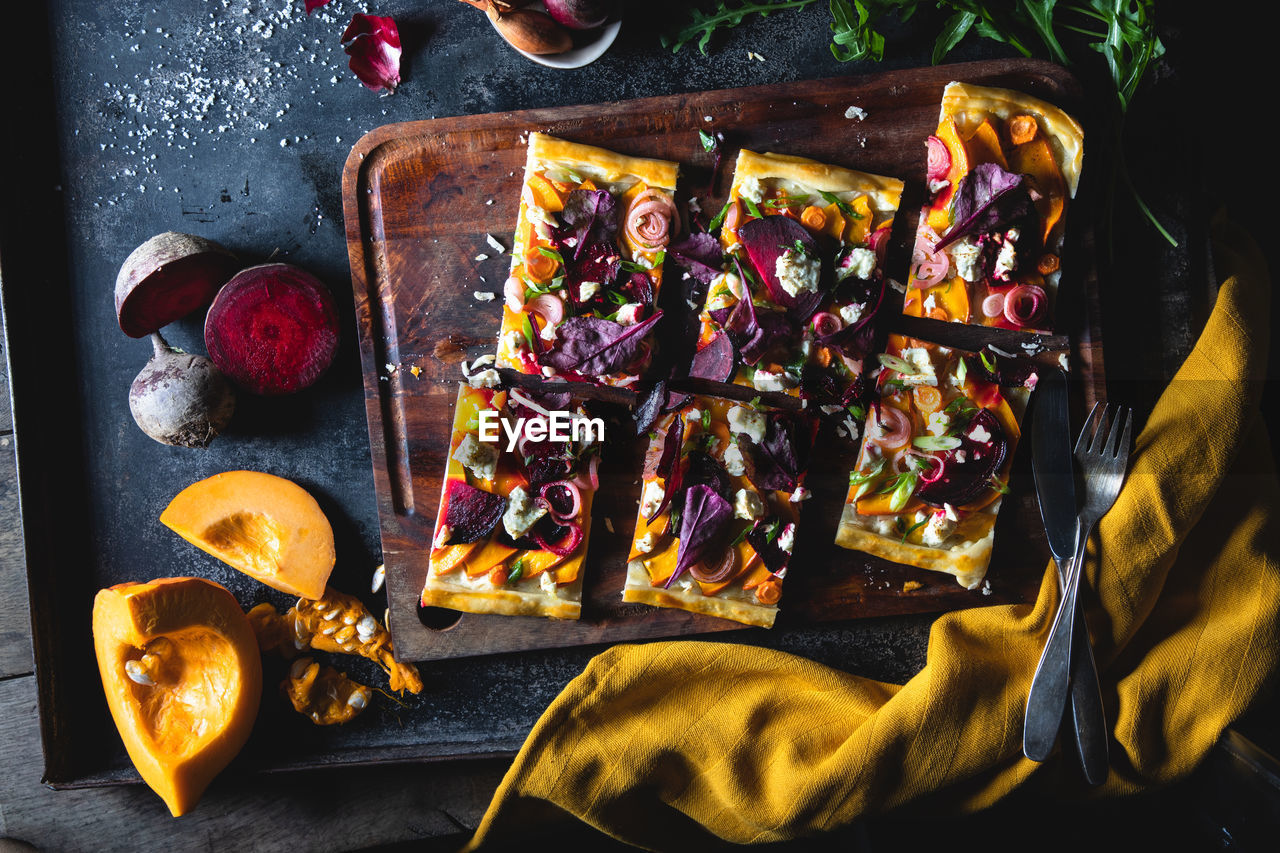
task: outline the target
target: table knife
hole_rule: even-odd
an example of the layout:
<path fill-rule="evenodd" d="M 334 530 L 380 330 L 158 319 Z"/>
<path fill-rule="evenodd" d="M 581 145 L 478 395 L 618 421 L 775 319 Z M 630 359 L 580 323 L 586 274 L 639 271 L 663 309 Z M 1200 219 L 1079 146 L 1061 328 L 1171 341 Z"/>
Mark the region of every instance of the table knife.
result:
<path fill-rule="evenodd" d="M 1040 511 L 1050 549 L 1057 566 L 1060 586 L 1067 575 L 1076 540 L 1078 505 L 1076 500 L 1066 376 L 1059 368 L 1044 368 L 1039 371 L 1032 431 L 1032 465 Z M 1104 782 L 1109 771 L 1108 734 L 1095 663 L 1087 630 L 1078 609 L 1071 659 L 1071 708 L 1075 743 L 1087 781 L 1095 786 Z M 1029 743 L 1024 740 L 1024 753 L 1033 760 L 1044 761 L 1054 744 Z"/>

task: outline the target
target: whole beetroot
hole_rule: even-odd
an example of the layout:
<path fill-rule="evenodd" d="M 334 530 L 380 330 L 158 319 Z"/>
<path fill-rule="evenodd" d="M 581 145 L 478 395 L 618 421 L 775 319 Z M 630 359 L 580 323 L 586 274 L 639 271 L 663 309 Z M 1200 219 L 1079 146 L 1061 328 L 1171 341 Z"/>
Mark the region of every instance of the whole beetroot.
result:
<path fill-rule="evenodd" d="M 155 353 L 132 383 L 129 394 L 130 410 L 139 427 L 154 440 L 169 445 L 204 449 L 229 423 L 235 408 L 235 395 L 227 380 L 209 358 L 171 348 L 158 332 L 150 335 Z"/>

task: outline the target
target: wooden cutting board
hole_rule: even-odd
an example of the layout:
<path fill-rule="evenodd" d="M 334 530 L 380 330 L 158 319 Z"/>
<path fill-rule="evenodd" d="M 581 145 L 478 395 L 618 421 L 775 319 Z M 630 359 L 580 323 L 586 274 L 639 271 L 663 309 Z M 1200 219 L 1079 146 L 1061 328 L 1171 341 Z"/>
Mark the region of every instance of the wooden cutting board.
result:
<path fill-rule="evenodd" d="M 681 164 L 680 199 L 699 196 L 706 210 L 718 210 L 725 199 L 737 148 L 793 154 L 906 180 L 907 187 L 890 246 L 887 273 L 903 281 L 923 190 L 926 136 L 935 130 L 943 86 L 955 80 L 1020 89 L 1078 113 L 1082 96 L 1076 80 L 1059 66 L 1032 60 L 1001 60 L 608 103 L 440 119 L 384 126 L 366 135 L 351 152 L 343 176 L 344 206 L 387 584 L 390 627 L 401 659 L 424 660 L 738 630 L 737 622 L 621 602 L 626 556 L 638 501 L 641 446 L 620 429 L 608 434 L 592 521 L 583 614 L 579 623 L 419 609 L 418 600 L 427 569 L 461 361 L 494 351 L 510 257 L 490 247 L 486 234 L 510 248 L 517 211 L 527 134 L 532 129 L 630 154 L 675 160 Z M 1034 598 L 1049 557 L 1035 499 L 1026 440 L 1017 450 L 1010 493 L 1002 509 L 987 586 L 967 591 L 948 576 L 888 563 L 832 544 L 856 448 L 824 430 L 807 482 L 816 496 L 805 504 L 776 632 L 793 625 L 1025 601 Z M 1058 308 L 1058 329 L 1069 334 L 1079 396 L 1091 401 L 1102 384 L 1088 200 L 1081 198 L 1069 213 L 1070 238 Z M 962 327 L 925 321 L 920 336 L 964 347 Z M 723 157 L 717 170 L 699 144 L 698 129 L 724 133 Z M 493 302 L 475 300 L 474 291 L 497 293 Z M 845 115 L 852 105 L 866 112 L 864 119 Z M 908 580 L 923 585 L 906 592 Z"/>

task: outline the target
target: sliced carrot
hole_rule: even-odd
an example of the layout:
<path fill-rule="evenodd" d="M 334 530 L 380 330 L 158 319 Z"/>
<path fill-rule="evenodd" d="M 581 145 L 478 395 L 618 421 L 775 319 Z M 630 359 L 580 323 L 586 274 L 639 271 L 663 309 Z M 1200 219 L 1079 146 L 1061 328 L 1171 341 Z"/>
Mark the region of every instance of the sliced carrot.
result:
<path fill-rule="evenodd" d="M 1034 139 L 1038 131 L 1038 124 L 1033 116 L 1022 114 L 1009 118 L 1007 126 L 1011 144 L 1015 146 L 1021 145 Z"/>
<path fill-rule="evenodd" d="M 826 215 L 823 208 L 812 205 L 805 207 L 800 216 L 801 223 L 814 232 L 821 233 L 826 225 Z"/>
<path fill-rule="evenodd" d="M 777 604 L 781 597 L 781 585 L 775 580 L 767 580 L 759 585 L 756 589 L 756 598 L 762 604 L 767 606 Z"/>
<path fill-rule="evenodd" d="M 564 197 L 552 182 L 542 174 L 536 174 L 529 177 L 527 184 L 534 200 L 538 206 L 550 212 L 558 212 L 564 209 Z"/>
<path fill-rule="evenodd" d="M 550 282 L 558 270 L 560 265 L 555 259 L 533 248 L 525 257 L 524 264 L 525 272 L 535 281 L 542 283 Z"/>
<path fill-rule="evenodd" d="M 926 416 L 936 411 L 941 405 L 941 394 L 935 386 L 922 385 L 914 387 L 913 392 L 916 408 Z"/>
<path fill-rule="evenodd" d="M 965 140 L 965 146 L 971 168 L 984 163 L 994 163 L 1007 170 L 1008 164 L 999 139 L 999 133 L 989 117 L 981 122 Z"/>
<path fill-rule="evenodd" d="M 500 564 L 489 571 L 489 581 L 496 587 L 500 587 L 505 586 L 509 578 L 509 574 L 505 565 Z"/>

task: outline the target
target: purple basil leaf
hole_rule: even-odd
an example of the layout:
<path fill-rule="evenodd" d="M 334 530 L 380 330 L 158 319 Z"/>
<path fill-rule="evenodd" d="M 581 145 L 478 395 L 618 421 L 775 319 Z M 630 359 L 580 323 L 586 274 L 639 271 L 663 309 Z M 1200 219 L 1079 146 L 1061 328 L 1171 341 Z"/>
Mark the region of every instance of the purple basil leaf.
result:
<path fill-rule="evenodd" d="M 551 349 L 541 356 L 540 363 L 560 370 L 592 375 L 604 375 L 620 370 L 636 358 L 647 334 L 664 314 L 658 310 L 654 315 L 639 324 L 627 326 L 612 321 L 594 317 L 570 317 L 557 328 L 557 338 Z"/>
<path fill-rule="evenodd" d="M 692 232 L 683 241 L 667 246 L 667 253 L 676 263 L 681 268 L 705 285 L 722 272 L 721 267 L 723 256 L 721 245 L 715 237 L 706 232 Z"/>
<path fill-rule="evenodd" d="M 738 437 L 739 442 L 747 446 L 748 479 L 759 488 L 792 491 L 798 486 L 801 473 L 805 470 L 813 434 L 812 424 L 805 418 L 805 423 L 809 428 L 805 430 L 799 419 L 790 417 L 782 412 L 771 412 L 768 417 L 765 435 L 760 443 L 753 442 L 746 434 Z"/>
<path fill-rule="evenodd" d="M 588 243 L 601 242 L 614 243 L 618 226 L 616 199 L 606 190 L 587 190 L 577 189 L 570 192 L 559 215 L 561 226 L 555 234 L 557 242 L 563 246 L 569 237 L 574 238 L 574 258 L 580 257 Z"/>
<path fill-rule="evenodd" d="M 667 397 L 666 380 L 658 380 L 644 397 L 640 401 L 633 413 L 633 419 L 635 426 L 635 435 L 640 436 L 650 432 L 660 413 Z"/>
<path fill-rule="evenodd" d="M 733 515 L 731 504 L 706 484 L 697 484 L 685 490 L 684 504 L 682 513 L 676 567 L 665 585 L 668 589 L 690 566 L 698 562 L 720 539 Z"/>
<path fill-rule="evenodd" d="M 964 237 L 997 229 L 1026 215 L 1032 209 L 1032 202 L 1023 183 L 1023 176 L 1004 170 L 996 163 L 985 163 L 977 166 L 959 182 L 953 204 L 953 218 L 955 223 L 944 238 L 934 246 L 935 252 Z"/>
<path fill-rule="evenodd" d="M 697 485 L 706 485 L 728 500 L 731 481 L 726 469 L 714 456 L 700 449 L 691 449 L 687 455 L 681 482 L 683 489 Z"/>
<path fill-rule="evenodd" d="M 694 354 L 687 374 L 692 378 L 700 378 L 720 382 L 728 382 L 734 373 L 735 362 L 734 347 L 727 333 L 718 330 L 711 340 Z"/>
<path fill-rule="evenodd" d="M 665 488 L 663 497 L 651 516 L 645 520 L 650 521 L 659 516 L 671 506 L 674 498 L 680 490 L 683 466 L 681 465 L 680 450 L 683 444 L 684 426 L 683 416 L 677 413 L 664 437 L 663 449 L 654 474 L 664 480 Z"/>

